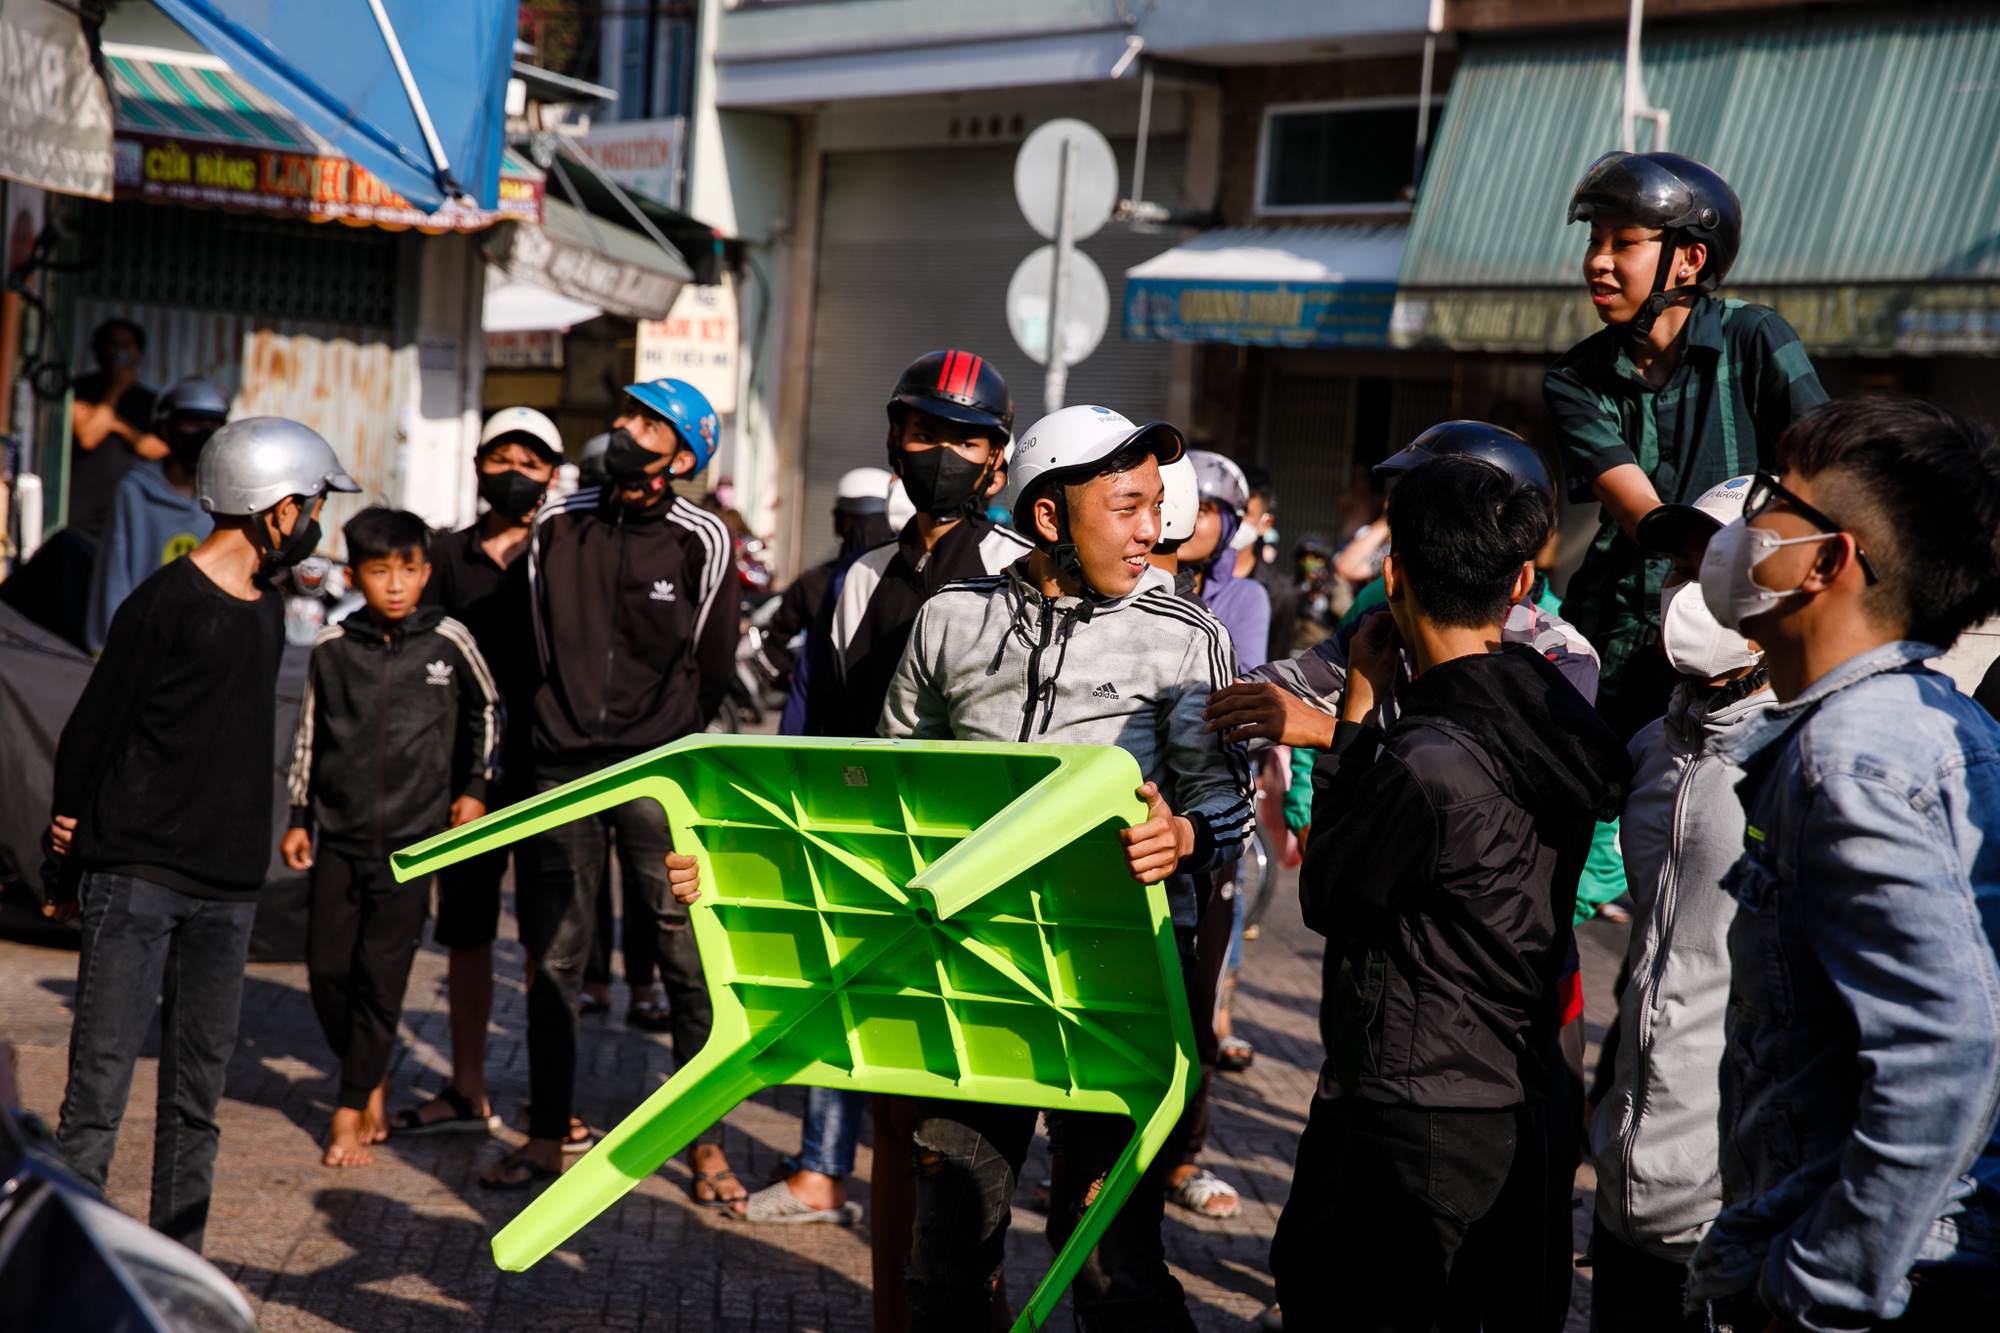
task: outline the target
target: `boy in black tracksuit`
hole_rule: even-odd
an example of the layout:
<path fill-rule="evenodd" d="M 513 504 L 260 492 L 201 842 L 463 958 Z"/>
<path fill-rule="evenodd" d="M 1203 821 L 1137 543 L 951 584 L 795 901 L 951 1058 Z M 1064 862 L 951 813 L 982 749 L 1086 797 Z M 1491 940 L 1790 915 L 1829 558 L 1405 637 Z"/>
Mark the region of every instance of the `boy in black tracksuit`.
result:
<path fill-rule="evenodd" d="M 1430 1329 L 1439 1316 L 1454 1260 L 1469 1227 L 1497 1207 L 1519 1209 L 1509 1229 L 1539 1235 L 1546 1221 L 1539 1191 L 1501 1193 L 1520 1154 L 1540 1154 L 1550 1038 L 1561 1024 L 1557 989 L 1568 955 L 1576 884 L 1598 820 L 1615 816 L 1630 776 L 1623 744 L 1563 675 L 1532 647 L 1502 643 L 1501 624 L 1511 603 L 1526 594 L 1549 522 L 1546 495 L 1476 458 L 1440 457 L 1411 468 L 1390 496 L 1389 522 L 1399 538 L 1385 568 L 1390 614 L 1373 616 L 1353 639 L 1351 670 L 1333 743 L 1315 769 L 1314 821 L 1300 878 L 1305 923 L 1327 937 L 1323 1038 L 1328 1055 L 1298 1152 L 1292 1194 L 1273 1241 L 1272 1266 L 1288 1329 Z M 1396 693 L 1401 716 L 1385 735 L 1367 723 L 1405 648 L 1415 664 L 1414 679 Z"/>
<path fill-rule="evenodd" d="M 308 938 L 308 973 L 314 1006 L 329 1044 L 341 1061 L 341 1084 L 324 1164 L 363 1167 L 373 1160 L 366 1146 L 387 1136 L 382 1102 L 404 991 L 429 905 L 429 880 L 397 884 L 388 863 L 391 851 L 482 816 L 499 749 L 495 685 L 468 629 L 419 599 L 430 574 L 427 527 L 415 514 L 372 507 L 356 515 L 344 528 L 348 558 L 367 608 L 320 632 L 309 662 L 290 776 L 292 825 L 281 846 L 290 866 L 313 871 Z M 320 834 L 319 857 L 312 856 L 312 825 Z"/>

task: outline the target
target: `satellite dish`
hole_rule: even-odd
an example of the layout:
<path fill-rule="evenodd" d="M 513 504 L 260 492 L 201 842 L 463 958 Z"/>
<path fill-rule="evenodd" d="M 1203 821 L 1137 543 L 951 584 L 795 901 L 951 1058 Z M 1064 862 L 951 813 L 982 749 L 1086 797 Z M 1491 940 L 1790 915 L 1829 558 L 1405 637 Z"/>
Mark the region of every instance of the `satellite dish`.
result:
<path fill-rule="evenodd" d="M 1063 326 L 1059 342 L 1064 366 L 1078 364 L 1096 349 L 1107 329 L 1110 310 L 1109 290 L 1101 270 L 1084 252 L 1074 250 L 1070 262 L 1068 293 L 1061 320 Z M 1039 364 L 1048 365 L 1048 313 L 1056 247 L 1042 246 L 1023 259 L 1007 287 L 1006 310 L 1010 331 L 1021 350 Z"/>
<path fill-rule="evenodd" d="M 1118 199 L 1118 168 L 1111 146 L 1101 132 L 1084 121 L 1061 117 L 1038 126 L 1023 143 L 1016 157 L 1013 186 L 1020 209 L 1032 227 L 1044 238 L 1054 240 L 1057 233 L 1057 202 L 1062 176 L 1062 145 L 1070 141 L 1075 159 L 1074 195 L 1071 201 L 1075 239 L 1080 240 L 1096 233 L 1110 217 Z"/>

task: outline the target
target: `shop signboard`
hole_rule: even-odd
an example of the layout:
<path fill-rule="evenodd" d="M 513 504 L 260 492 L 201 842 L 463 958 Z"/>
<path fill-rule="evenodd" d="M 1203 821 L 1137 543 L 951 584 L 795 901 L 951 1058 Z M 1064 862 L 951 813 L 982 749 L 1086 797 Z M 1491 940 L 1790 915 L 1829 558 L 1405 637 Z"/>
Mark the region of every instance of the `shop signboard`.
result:
<path fill-rule="evenodd" d="M 108 89 L 93 67 L 91 51 L 74 9 L 44 0 L 10 0 L 0 11 L 0 175 L 48 190 L 107 199 L 112 196 L 112 112 Z"/>
<path fill-rule="evenodd" d="M 396 229 L 414 227 L 427 232 L 476 231 L 508 219 L 539 221 L 544 183 L 503 168 L 497 209 L 485 210 L 453 202 L 434 213 L 424 213 L 354 162 L 342 156 L 295 153 L 239 144 L 137 133 L 121 129 L 114 143 L 117 197 L 300 216 L 317 220 L 338 219 Z"/>
<path fill-rule="evenodd" d="M 688 118 L 672 117 L 646 120 L 597 122 L 577 145 L 617 182 L 674 208 L 681 208 L 681 179 L 686 153 Z"/>
<path fill-rule="evenodd" d="M 1222 343 L 1290 347 L 1386 347 L 1397 287 L 1393 282 L 1322 283 L 1187 280 L 1129 277 L 1125 305 L 1125 335 L 1132 340 Z"/>
<path fill-rule="evenodd" d="M 636 378 L 641 382 L 663 377 L 679 378 L 700 390 L 719 414 L 729 414 L 736 410 L 739 347 L 737 305 L 733 285 L 725 278 L 724 284 L 709 286 L 688 285 L 682 288 L 666 320 L 640 322 L 638 327 Z"/>

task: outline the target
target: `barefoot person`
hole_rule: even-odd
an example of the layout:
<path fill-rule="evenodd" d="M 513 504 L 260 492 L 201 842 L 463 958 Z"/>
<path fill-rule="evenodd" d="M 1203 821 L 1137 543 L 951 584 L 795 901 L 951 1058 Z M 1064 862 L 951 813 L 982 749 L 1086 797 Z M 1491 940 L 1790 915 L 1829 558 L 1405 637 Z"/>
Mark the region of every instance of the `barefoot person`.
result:
<path fill-rule="evenodd" d="M 366 608 L 318 634 L 309 663 L 290 775 L 292 822 L 281 847 L 290 868 L 312 871 L 307 956 L 311 996 L 324 1033 L 341 1064 L 340 1088 L 324 1159 L 327 1166 L 367 1166 L 374 1160 L 366 1145 L 386 1138 L 385 1081 L 409 973 L 429 905 L 429 880 L 397 884 L 389 868 L 389 852 L 482 816 L 498 749 L 496 690 L 486 664 L 466 627 L 420 599 L 430 575 L 428 527 L 413 513 L 370 507 L 345 526 L 347 558 Z"/>
<path fill-rule="evenodd" d="M 296 422 L 270 417 L 240 420 L 217 432 L 201 455 L 195 489 L 216 527 L 193 551 L 143 580 L 111 617 L 104 652 L 64 729 L 56 758 L 50 837 L 58 870 L 46 914 L 83 921 L 69 1067 L 58 1136 L 73 1168 L 95 1188 L 106 1182 L 134 1071 L 158 998 L 161 1023 L 159 1097 L 154 1135 L 151 1226 L 198 1252 L 202 1246 L 219 1137 L 215 1114 L 236 1036 L 245 957 L 274 833 L 269 818 L 277 675 L 284 642 L 281 599 L 263 577 L 274 566 L 297 563 L 317 545 L 319 509 L 327 490 L 358 491 L 323 438 Z"/>

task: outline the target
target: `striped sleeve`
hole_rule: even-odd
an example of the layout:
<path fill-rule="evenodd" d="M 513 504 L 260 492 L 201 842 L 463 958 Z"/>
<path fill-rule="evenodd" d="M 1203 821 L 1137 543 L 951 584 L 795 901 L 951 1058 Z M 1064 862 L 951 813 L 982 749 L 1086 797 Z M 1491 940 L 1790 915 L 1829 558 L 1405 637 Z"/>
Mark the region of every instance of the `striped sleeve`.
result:
<path fill-rule="evenodd" d="M 553 652 L 543 607 L 546 590 L 543 585 L 542 566 L 550 533 L 545 530 L 550 522 L 559 515 L 592 510 L 599 505 L 601 488 L 591 487 L 572 492 L 553 506 L 545 506 L 536 513 L 530 532 L 527 568 L 531 619 L 539 666 L 544 675 L 552 670 Z"/>
<path fill-rule="evenodd" d="M 308 659 L 297 727 L 295 731 L 288 780 L 291 827 L 310 827 L 311 778 L 315 744 L 317 699 L 316 678 L 322 646 L 341 638 L 344 632 L 339 625 L 327 625 L 318 632 Z"/>
<path fill-rule="evenodd" d="M 454 796 L 471 796 L 484 802 L 488 786 L 499 777 L 500 739 L 499 694 L 491 672 L 470 631 L 457 620 L 445 616 L 437 626 L 437 633 L 455 647 L 463 665 L 459 689 L 459 732 L 454 755 Z"/>

